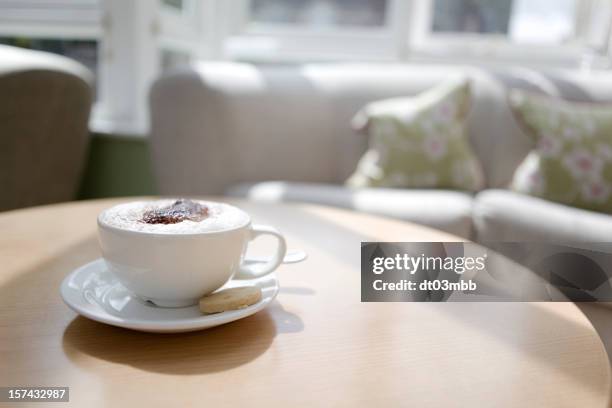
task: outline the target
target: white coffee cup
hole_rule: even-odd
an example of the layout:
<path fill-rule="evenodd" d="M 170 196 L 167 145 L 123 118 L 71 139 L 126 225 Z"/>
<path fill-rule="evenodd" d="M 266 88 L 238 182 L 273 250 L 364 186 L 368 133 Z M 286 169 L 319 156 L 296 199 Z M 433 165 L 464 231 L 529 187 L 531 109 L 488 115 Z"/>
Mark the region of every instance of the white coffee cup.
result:
<path fill-rule="evenodd" d="M 269 226 L 252 225 L 250 218 L 245 212 L 244 223 L 228 229 L 189 233 L 155 233 L 119 228 L 104 221 L 103 211 L 98 218 L 98 227 L 99 241 L 103 257 L 109 269 L 126 288 L 145 301 L 150 301 L 160 307 L 183 307 L 196 304 L 201 297 L 214 291 L 222 286 L 230 279 L 251 279 L 261 277 L 272 272 L 281 264 L 286 252 L 285 238 L 274 228 Z M 271 260 L 263 264 L 244 264 L 243 259 L 249 241 L 261 235 L 270 235 L 276 238 L 278 243 L 275 253 Z"/>

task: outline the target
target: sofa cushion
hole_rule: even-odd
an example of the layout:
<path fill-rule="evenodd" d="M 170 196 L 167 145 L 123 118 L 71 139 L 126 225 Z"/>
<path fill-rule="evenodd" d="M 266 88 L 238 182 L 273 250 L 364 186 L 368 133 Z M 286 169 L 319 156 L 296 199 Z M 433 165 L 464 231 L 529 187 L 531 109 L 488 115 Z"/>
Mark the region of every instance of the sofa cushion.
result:
<path fill-rule="evenodd" d="M 295 201 L 334 206 L 358 210 L 369 213 L 392 217 L 425 225 L 466 238 L 470 238 L 472 230 L 471 214 L 473 197 L 468 193 L 446 190 L 415 190 L 372 188 L 356 190 L 336 185 L 308 183 L 274 182 L 265 182 L 253 184 L 242 184 L 231 187 L 227 191 L 227 195 L 245 197 L 258 201 L 272 202 Z"/>
<path fill-rule="evenodd" d="M 481 166 L 471 147 L 466 134 L 466 125 L 470 102 L 470 85 L 466 78 L 447 81 L 414 97 L 386 99 L 368 104 L 357 113 L 353 120 L 353 125 L 356 130 L 369 134 L 369 149 L 360 160 L 356 170 L 346 184 L 353 187 L 432 188 L 444 188 L 469 191 L 478 191 L 483 187 L 484 179 Z"/>
<path fill-rule="evenodd" d="M 575 208 L 506 190 L 486 190 L 476 195 L 473 209 L 475 234 L 478 242 L 497 241 L 536 241 L 562 243 L 593 242 L 608 242 L 612 240 L 612 216 Z"/>
<path fill-rule="evenodd" d="M 515 90 L 510 95 L 511 103 L 520 122 L 524 124 L 526 132 L 533 138 L 537 145 L 515 172 L 512 185 L 514 190 L 580 208 L 612 214 L 612 105 L 577 103 Z"/>

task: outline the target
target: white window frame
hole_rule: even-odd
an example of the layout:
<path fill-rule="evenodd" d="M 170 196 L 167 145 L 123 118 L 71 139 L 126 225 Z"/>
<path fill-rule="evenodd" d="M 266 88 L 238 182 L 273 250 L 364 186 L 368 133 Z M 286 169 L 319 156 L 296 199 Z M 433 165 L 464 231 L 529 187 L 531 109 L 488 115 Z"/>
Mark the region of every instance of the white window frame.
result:
<path fill-rule="evenodd" d="M 400 34 L 404 33 L 400 19 L 409 4 L 404 0 L 388 0 L 385 22 L 381 27 L 346 26 L 313 30 L 307 27 L 291 25 L 252 23 L 248 19 L 249 0 L 236 0 L 221 9 L 217 19 L 227 21 L 225 32 L 226 45 L 222 51 L 222 57 L 229 59 L 269 62 L 283 61 L 342 60 L 354 59 L 367 60 L 396 60 L 404 40 Z"/>
<path fill-rule="evenodd" d="M 324 31 L 313 31 L 298 27 L 248 23 L 248 0 L 236 0 L 231 2 L 233 8 L 226 9 L 217 19 L 232 16 L 226 39 L 228 45 L 222 54 L 224 58 L 260 62 L 315 60 L 376 60 L 472 62 L 515 63 L 561 67 L 578 67 L 585 54 L 585 44 L 547 45 L 543 46 L 511 43 L 505 36 L 452 33 L 433 33 L 431 29 L 433 0 L 389 0 L 387 22 L 383 29 L 358 29 L 341 27 Z M 606 0 L 579 0 L 577 28 L 584 30 L 588 25 L 589 13 L 600 12 Z M 599 61 L 595 65 L 608 65 L 607 42 L 604 50 L 592 49 L 593 53 Z M 602 51 L 607 52 L 601 57 L 596 55 Z M 589 33 L 578 33 L 586 37 Z"/>
<path fill-rule="evenodd" d="M 414 59 L 419 60 L 466 62 L 473 62 L 506 63 L 564 67 L 574 68 L 579 66 L 585 55 L 586 48 L 583 39 L 568 44 L 550 45 L 522 44 L 510 42 L 504 35 L 487 34 L 451 33 L 433 33 L 432 28 L 432 18 L 433 0 L 415 0 L 423 4 L 419 9 L 419 20 L 423 25 L 423 29 L 411 38 L 409 48 Z M 602 12 L 600 0 L 578 0 L 578 9 L 576 13 L 577 37 L 585 37 L 589 34 L 584 32 L 588 27 L 589 12 Z M 609 58 L 605 55 L 602 62 L 598 60 L 598 64 L 606 64 Z"/>
<path fill-rule="evenodd" d="M 169 7 L 164 7 L 159 0 L 104 0 L 105 16 L 106 23 L 101 38 L 104 46 L 100 69 L 102 77 L 101 103 L 95 108 L 91 127 L 96 131 L 113 134 L 143 136 L 149 133 L 149 123 L 148 98 L 150 87 L 161 72 L 161 54 L 164 49 L 186 53 L 191 59 L 199 56 L 202 23 L 200 17 L 199 4 L 198 0 L 184 0 L 185 8 L 182 12 Z"/>
<path fill-rule="evenodd" d="M 184 0 L 184 9 L 180 10 L 160 4 L 157 12 L 159 24 L 159 42 L 161 47 L 184 52 L 191 54 L 199 48 L 201 23 L 200 22 L 199 6 L 197 0 Z"/>

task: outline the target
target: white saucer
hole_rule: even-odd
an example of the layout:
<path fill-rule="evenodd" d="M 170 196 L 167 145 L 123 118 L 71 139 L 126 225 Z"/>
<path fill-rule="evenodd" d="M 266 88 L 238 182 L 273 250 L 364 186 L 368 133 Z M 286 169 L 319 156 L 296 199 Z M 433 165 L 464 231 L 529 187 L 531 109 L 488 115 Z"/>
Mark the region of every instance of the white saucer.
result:
<path fill-rule="evenodd" d="M 162 308 L 146 303 L 124 288 L 107 269 L 103 259 L 98 259 L 75 270 L 64 279 L 61 286 L 61 294 L 65 303 L 78 314 L 99 322 L 140 331 L 164 333 L 186 332 L 204 329 L 228 323 L 251 315 L 263 309 L 273 301 L 279 290 L 279 282 L 274 272 L 262 278 L 246 281 L 229 281 L 223 288 L 256 284 L 262 291 L 262 300 L 248 308 L 209 315 L 202 315 L 197 305 L 183 308 Z"/>

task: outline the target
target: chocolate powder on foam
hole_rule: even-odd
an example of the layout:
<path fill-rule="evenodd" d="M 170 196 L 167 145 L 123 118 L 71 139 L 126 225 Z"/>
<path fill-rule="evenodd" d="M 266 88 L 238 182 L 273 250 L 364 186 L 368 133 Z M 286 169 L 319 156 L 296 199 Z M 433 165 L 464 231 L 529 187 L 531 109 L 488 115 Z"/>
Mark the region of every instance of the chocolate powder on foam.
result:
<path fill-rule="evenodd" d="M 180 199 L 168 206 L 150 210 L 145 212 L 142 217 L 141 222 L 149 224 L 175 224 L 187 220 L 197 222 L 201 221 L 209 216 L 209 211 L 208 207 L 188 199 Z"/>

